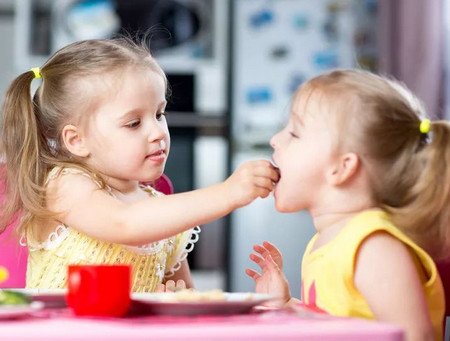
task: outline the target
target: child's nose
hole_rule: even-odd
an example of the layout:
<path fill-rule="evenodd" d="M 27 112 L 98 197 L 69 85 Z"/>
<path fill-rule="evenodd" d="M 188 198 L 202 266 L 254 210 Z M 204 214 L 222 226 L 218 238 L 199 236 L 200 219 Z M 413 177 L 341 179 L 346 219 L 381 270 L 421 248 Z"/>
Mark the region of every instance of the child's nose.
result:
<path fill-rule="evenodd" d="M 148 141 L 151 142 L 163 140 L 166 136 L 166 130 L 162 127 L 159 125 L 154 125 L 150 128 L 150 132 L 148 137 Z"/>
<path fill-rule="evenodd" d="M 276 140 L 276 138 L 278 134 L 275 134 L 270 140 L 270 144 L 273 149 L 276 149 L 277 145 Z"/>

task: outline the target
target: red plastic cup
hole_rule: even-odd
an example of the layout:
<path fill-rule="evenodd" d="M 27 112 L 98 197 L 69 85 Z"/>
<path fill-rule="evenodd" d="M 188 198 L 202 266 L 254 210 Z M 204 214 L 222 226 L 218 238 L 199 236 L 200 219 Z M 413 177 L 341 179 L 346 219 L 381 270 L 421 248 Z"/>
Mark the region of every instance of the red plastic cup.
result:
<path fill-rule="evenodd" d="M 72 308 L 76 315 L 114 316 L 118 317 L 126 314 L 131 304 L 130 294 L 131 284 L 131 267 L 128 265 L 68 265 L 68 290 L 66 298 L 68 306 Z"/>

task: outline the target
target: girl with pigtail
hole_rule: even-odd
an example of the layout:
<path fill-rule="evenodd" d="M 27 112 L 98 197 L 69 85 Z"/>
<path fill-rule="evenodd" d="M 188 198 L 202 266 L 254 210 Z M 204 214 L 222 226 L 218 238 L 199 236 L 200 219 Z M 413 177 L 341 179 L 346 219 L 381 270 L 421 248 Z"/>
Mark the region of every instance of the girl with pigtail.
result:
<path fill-rule="evenodd" d="M 0 233 L 12 221 L 16 220 L 23 245 L 27 245 L 29 252 L 26 284 L 27 288 L 63 288 L 67 286 L 67 265 L 72 264 L 129 264 L 133 266 L 132 291 L 143 292 L 193 287 L 186 256 L 197 239 L 198 230 L 196 226 L 221 217 L 259 197 L 268 197 L 279 175 L 268 160 L 251 161 L 244 164 L 222 183 L 194 191 L 166 196 L 149 186 L 141 185 L 158 179 L 163 173 L 170 147 L 170 138 L 165 116 L 167 80 L 163 71 L 151 55 L 146 44 L 138 44 L 125 37 L 109 40 L 93 40 L 76 42 L 58 51 L 40 68 L 34 68 L 18 76 L 8 89 L 2 111 L 1 134 L 1 146 L 6 168 L 5 191 L 0 220 Z M 41 82 L 32 98 L 29 87 L 35 78 Z"/>
<path fill-rule="evenodd" d="M 295 94 L 289 121 L 286 127 L 271 139 L 274 163 L 279 167 L 280 179 L 274 190 L 276 209 L 282 212 L 292 212 L 307 209 L 312 216 L 317 232 L 307 246 L 302 263 L 302 305 L 307 308 L 335 315 L 367 318 L 398 324 L 404 328 L 407 340 L 441 340 L 445 305 L 443 288 L 433 260 L 448 259 L 450 254 L 450 123 L 445 121 L 430 121 L 417 98 L 400 83 L 368 72 L 357 70 L 336 70 L 316 77 L 303 84 Z M 248 268 L 246 273 L 254 279 L 257 292 L 267 292 L 279 296 L 281 305 L 294 303 L 289 286 L 282 272 L 283 261 L 280 251 L 268 241 L 256 246 L 250 257 L 261 269 L 261 273 Z"/>

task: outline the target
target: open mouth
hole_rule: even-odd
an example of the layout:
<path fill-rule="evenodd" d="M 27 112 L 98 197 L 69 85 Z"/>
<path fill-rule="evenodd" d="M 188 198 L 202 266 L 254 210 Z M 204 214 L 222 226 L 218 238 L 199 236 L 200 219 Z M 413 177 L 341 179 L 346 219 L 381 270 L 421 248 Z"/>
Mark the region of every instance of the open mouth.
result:
<path fill-rule="evenodd" d="M 278 181 L 274 183 L 276 183 L 279 182 L 281 177 L 281 174 L 279 168 L 273 159 L 271 161 L 272 165 L 277 173 L 278 173 Z"/>

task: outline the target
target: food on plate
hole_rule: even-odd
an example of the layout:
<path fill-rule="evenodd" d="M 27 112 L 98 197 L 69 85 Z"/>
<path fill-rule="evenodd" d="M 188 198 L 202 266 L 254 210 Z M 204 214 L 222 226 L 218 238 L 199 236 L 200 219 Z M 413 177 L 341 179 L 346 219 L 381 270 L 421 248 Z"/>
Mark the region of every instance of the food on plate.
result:
<path fill-rule="evenodd" d="M 27 295 L 22 293 L 4 289 L 0 289 L 0 306 L 3 305 L 15 305 L 28 304 L 32 301 L 31 300 L 30 296 Z"/>
<path fill-rule="evenodd" d="M 163 300 L 169 302 L 202 302 L 215 301 L 213 302 L 222 301 L 226 301 L 226 297 L 222 290 L 215 290 L 200 292 L 202 291 L 197 291 L 190 289 L 183 289 L 163 296 Z"/>

